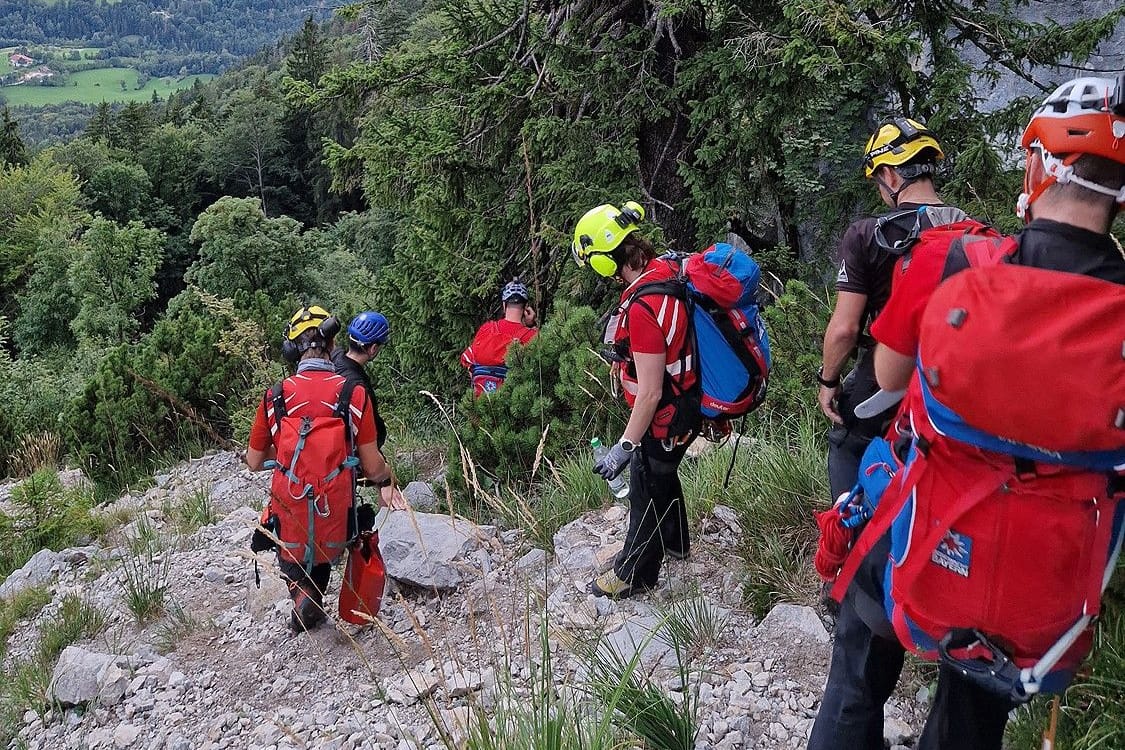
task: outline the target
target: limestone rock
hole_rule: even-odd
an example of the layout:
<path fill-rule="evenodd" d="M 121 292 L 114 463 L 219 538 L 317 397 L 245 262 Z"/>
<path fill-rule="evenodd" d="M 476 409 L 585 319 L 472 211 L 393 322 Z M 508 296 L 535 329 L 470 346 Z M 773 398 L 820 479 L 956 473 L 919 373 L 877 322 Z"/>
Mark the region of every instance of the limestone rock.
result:
<path fill-rule="evenodd" d="M 428 512 L 437 510 L 439 506 L 438 498 L 429 482 L 414 481 L 407 484 L 402 491 L 404 497 L 416 512 Z"/>
<path fill-rule="evenodd" d="M 8 599 L 28 588 L 41 585 L 50 581 L 56 571 L 56 567 L 61 561 L 60 554 L 47 549 L 42 549 L 34 554 L 20 569 L 12 572 L 0 586 L 0 599 Z"/>
<path fill-rule="evenodd" d="M 54 668 L 48 690 L 49 694 L 63 706 L 82 705 L 96 699 L 107 704 L 119 702 L 124 695 L 129 681 L 128 674 L 117 665 L 118 656 L 89 651 L 79 646 L 68 646 L 61 654 Z"/>
<path fill-rule="evenodd" d="M 467 556 L 481 546 L 481 537 L 473 523 L 464 519 L 444 515 L 408 512 L 391 512 L 379 529 L 380 547 L 388 575 L 410 585 L 438 590 L 456 589 L 464 581 Z"/>
<path fill-rule="evenodd" d="M 816 612 L 811 607 L 788 604 L 777 604 L 767 615 L 758 626 L 758 632 L 769 632 L 779 636 L 791 635 L 806 636 L 813 638 L 816 642 L 824 644 L 829 643 L 829 636 Z"/>

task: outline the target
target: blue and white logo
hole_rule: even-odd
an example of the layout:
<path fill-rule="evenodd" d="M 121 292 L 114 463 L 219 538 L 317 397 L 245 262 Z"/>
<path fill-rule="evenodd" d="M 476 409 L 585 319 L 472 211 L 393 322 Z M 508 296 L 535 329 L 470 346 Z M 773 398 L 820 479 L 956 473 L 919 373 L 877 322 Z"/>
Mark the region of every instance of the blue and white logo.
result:
<path fill-rule="evenodd" d="M 931 556 L 931 561 L 952 572 L 968 578 L 971 564 L 972 538 L 949 529 Z"/>

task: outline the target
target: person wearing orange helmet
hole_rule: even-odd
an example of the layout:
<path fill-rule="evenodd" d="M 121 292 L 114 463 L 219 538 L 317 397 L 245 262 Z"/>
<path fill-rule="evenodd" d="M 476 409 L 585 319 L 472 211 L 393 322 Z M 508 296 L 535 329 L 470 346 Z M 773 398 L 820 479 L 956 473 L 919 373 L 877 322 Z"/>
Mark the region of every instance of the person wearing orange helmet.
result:
<path fill-rule="evenodd" d="M 1007 248 L 1002 263 L 1083 276 L 1125 286 L 1125 251 L 1109 229 L 1125 201 L 1125 74 L 1115 79 L 1086 77 L 1063 83 L 1035 110 L 1021 138 L 1026 154 L 1023 192 L 1016 207 L 1027 226 L 1013 238 L 996 246 Z M 846 667 L 878 654 L 883 663 L 901 662 L 903 649 L 894 635 L 871 625 L 851 610 L 843 610 L 837 624 L 837 645 L 843 632 L 853 645 L 848 651 L 836 646 L 825 695 L 810 737 L 809 748 L 863 750 L 882 748 L 882 706 L 893 690 L 898 674 L 879 673 L 877 680 L 858 679 Z M 885 390 L 908 389 L 903 409 L 912 425 L 927 415 L 916 365 L 922 333 L 923 312 L 942 281 L 976 265 L 960 245 L 920 243 L 914 248 L 909 266 L 896 277 L 891 296 L 871 329 L 876 342 L 875 367 L 878 384 Z M 941 656 L 938 681 L 925 727 L 915 747 L 924 750 L 1000 750 L 1010 710 L 1033 693 L 1011 689 L 1000 676 L 999 664 L 949 650 Z M 891 559 L 876 545 L 853 577 L 849 591 L 869 580 L 885 591 L 888 567 L 905 564 L 905 557 Z M 946 439 L 942 449 L 951 457 L 942 466 L 957 465 L 959 474 L 987 456 L 1005 456 Z M 1038 404 L 1043 422 L 1069 409 L 1064 384 L 1047 385 Z M 973 540 L 977 547 L 999 554 L 1015 541 L 982 535 Z M 1080 655 L 1090 646 L 1089 628 L 1069 643 Z M 1005 576 L 1004 566 L 972 569 L 974 575 Z M 1027 612 L 1013 613 L 1010 628 L 1026 627 Z M 1014 669 L 1019 681 L 1034 677 L 1036 669 Z M 1023 482 L 1038 478 L 1039 463 L 1033 462 Z M 1107 321 L 1106 338 L 1112 339 L 1119 321 Z M 1065 346 L 1056 351 L 1043 351 L 1044 357 L 1066 357 Z M 917 440 L 914 448 L 924 456 L 930 445 Z M 987 313 L 1000 317 L 1004 310 L 994 305 Z M 916 467 L 901 473 L 907 483 Z M 967 551 L 964 576 L 972 564 Z M 1074 586 L 1085 586 L 1076 572 Z M 1001 632 L 992 642 L 1006 643 Z M 941 559 L 923 558 L 940 567 Z M 1049 535 L 1035 543 L 1051 544 Z M 984 584 L 1001 585 L 993 577 Z M 1120 523 L 1123 505 L 1116 505 Z M 978 373 L 983 383 L 990 373 Z"/>

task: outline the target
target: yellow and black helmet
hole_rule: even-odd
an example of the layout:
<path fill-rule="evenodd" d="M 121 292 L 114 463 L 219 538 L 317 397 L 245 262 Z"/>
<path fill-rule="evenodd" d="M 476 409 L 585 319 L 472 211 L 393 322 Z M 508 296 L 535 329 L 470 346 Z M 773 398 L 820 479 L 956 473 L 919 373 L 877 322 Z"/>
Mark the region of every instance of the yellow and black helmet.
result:
<path fill-rule="evenodd" d="M 915 120 L 902 117 L 897 117 L 882 125 L 869 139 L 864 150 L 864 168 L 866 177 L 871 178 L 879 167 L 884 166 L 897 167 L 912 162 L 928 149 L 933 152 L 929 162 L 937 161 L 944 158 L 944 153 L 934 134 L 923 124 Z"/>
<path fill-rule="evenodd" d="M 620 208 L 611 204 L 603 204 L 587 211 L 576 224 L 571 251 L 575 261 L 581 266 L 588 266 L 601 276 L 612 277 L 618 272 L 618 263 L 612 256 L 613 252 L 627 236 L 638 229 L 645 216 L 645 211 L 639 203 L 628 201 Z"/>
<path fill-rule="evenodd" d="M 323 307 L 315 305 L 300 308 L 290 319 L 285 330 L 285 335 L 288 340 L 293 341 L 306 331 L 313 328 L 318 328 L 333 316 Z"/>

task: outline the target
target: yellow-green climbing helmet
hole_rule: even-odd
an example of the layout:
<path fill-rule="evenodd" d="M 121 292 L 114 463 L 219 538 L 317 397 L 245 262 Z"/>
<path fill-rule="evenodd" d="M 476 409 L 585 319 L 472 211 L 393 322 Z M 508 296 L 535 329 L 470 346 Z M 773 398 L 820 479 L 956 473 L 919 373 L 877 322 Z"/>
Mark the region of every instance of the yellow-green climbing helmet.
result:
<path fill-rule="evenodd" d="M 611 204 L 604 204 L 587 211 L 576 224 L 572 246 L 572 253 L 579 266 L 589 266 L 601 276 L 611 277 L 617 274 L 618 265 L 611 254 L 630 233 L 637 230 L 645 215 L 643 207 L 634 201 L 628 201 L 620 209 Z"/>

